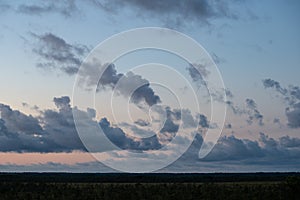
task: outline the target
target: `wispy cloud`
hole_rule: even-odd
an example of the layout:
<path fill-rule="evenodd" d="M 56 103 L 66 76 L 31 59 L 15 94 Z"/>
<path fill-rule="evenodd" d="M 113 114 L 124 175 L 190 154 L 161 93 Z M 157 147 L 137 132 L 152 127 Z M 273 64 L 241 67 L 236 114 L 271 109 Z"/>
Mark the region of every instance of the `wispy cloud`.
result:
<path fill-rule="evenodd" d="M 250 98 L 246 99 L 246 106 L 247 106 L 249 110 L 248 111 L 248 118 L 247 122 L 250 124 L 254 123 L 253 122 L 253 120 L 257 120 L 259 125 L 261 126 L 264 125 L 263 120 L 263 116 L 257 108 L 257 106 L 256 102 L 252 99 L 248 99 Z"/>
<path fill-rule="evenodd" d="M 79 67 L 85 55 L 89 52 L 89 48 L 87 46 L 79 44 L 70 44 L 60 37 L 55 35 L 51 33 L 47 33 L 39 35 L 31 32 L 32 37 L 37 40 L 37 43 L 33 44 L 33 52 L 39 56 L 40 62 L 36 65 L 39 67 L 46 70 L 57 69 L 69 75 L 73 75 L 73 74 L 77 73 Z"/>
<path fill-rule="evenodd" d="M 238 19 L 238 14 L 232 9 L 231 4 L 237 1 L 220 1 L 212 0 L 214 1 L 202 0 L 203 1 L 193 0 L 179 1 L 175 2 L 172 0 L 167 0 L 163 1 L 155 0 L 150 1 L 146 0 L 90 0 L 91 3 L 97 7 L 107 12 L 112 13 L 117 15 L 120 12 L 126 9 L 130 9 L 140 17 L 142 17 L 145 19 L 149 18 L 153 19 L 153 17 L 162 21 L 168 26 L 172 27 L 177 26 L 184 26 L 191 23 L 196 24 L 210 24 L 211 19 L 221 18 L 234 19 Z"/>
<path fill-rule="evenodd" d="M 77 5 L 75 0 L 63 0 L 55 2 L 51 0 L 44 0 L 44 1 L 36 3 L 37 4 L 22 4 L 18 6 L 17 11 L 17 12 L 32 15 L 38 15 L 40 16 L 44 14 L 50 14 L 55 13 L 60 14 L 66 17 L 70 17 L 75 13 L 78 11 Z"/>

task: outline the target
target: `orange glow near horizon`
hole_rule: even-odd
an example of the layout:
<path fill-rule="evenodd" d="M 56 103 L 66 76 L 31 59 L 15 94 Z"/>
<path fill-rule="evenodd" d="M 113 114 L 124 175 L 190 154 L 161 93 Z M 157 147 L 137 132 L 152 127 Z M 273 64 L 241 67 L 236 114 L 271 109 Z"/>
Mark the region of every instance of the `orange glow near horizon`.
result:
<path fill-rule="evenodd" d="M 21 165 L 42 164 L 48 163 L 50 162 L 73 165 L 71 164 L 81 163 L 92 162 L 96 160 L 89 153 L 83 152 L 60 153 L 18 153 L 10 152 L 8 153 L 0 153 L 0 165 L 10 164 Z"/>

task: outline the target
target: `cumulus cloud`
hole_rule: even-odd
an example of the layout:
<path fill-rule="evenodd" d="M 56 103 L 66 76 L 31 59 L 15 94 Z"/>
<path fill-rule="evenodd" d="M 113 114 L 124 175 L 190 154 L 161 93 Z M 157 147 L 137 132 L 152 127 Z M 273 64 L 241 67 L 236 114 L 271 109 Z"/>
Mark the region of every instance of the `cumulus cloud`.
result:
<path fill-rule="evenodd" d="M 69 44 L 63 39 L 51 33 L 47 33 L 39 35 L 34 33 L 31 34 L 38 42 L 34 45 L 33 50 L 34 53 L 39 56 L 40 62 L 36 65 L 41 68 L 50 70 L 54 69 L 58 69 L 67 74 L 70 75 L 77 73 L 79 67 L 85 55 L 89 52 L 89 48 L 87 46 L 78 44 Z"/>
<path fill-rule="evenodd" d="M 262 81 L 265 88 L 273 88 L 279 94 L 287 105 L 288 106 L 285 110 L 286 117 L 288 122 L 287 125 L 292 128 L 299 128 L 300 126 L 300 87 L 292 85 L 291 85 L 287 88 L 282 87 L 280 83 L 277 81 L 270 79 L 264 79 Z"/>
<path fill-rule="evenodd" d="M 43 2 L 39 2 L 35 4 L 22 4 L 18 6 L 17 12 L 32 15 L 38 15 L 56 13 L 62 15 L 66 17 L 70 17 L 77 11 L 78 11 L 75 0 L 63 0 L 56 2 L 51 1 L 53 0 L 44 0 Z"/>
<path fill-rule="evenodd" d="M 70 152 L 75 150 L 86 151 L 79 138 L 76 132 L 72 113 L 72 109 L 70 105 L 70 100 L 67 96 L 53 98 L 53 101 L 58 109 L 52 110 L 48 109 L 41 112 L 40 116 L 34 117 L 12 109 L 7 105 L 1 104 L 0 109 L 1 113 L 0 124 L 0 152 Z M 221 137 L 216 145 L 208 156 L 203 159 L 198 159 L 198 152 L 203 142 L 202 135 L 198 133 L 188 151 L 174 165 L 176 166 L 193 165 L 195 170 L 202 166 L 202 164 L 224 162 L 233 162 L 237 161 L 245 165 L 269 165 L 273 163 L 282 164 L 296 164 L 300 154 L 300 139 L 288 136 L 284 136 L 277 139 L 272 138 L 261 132 L 258 140 L 240 139 L 232 135 Z M 140 151 L 155 150 L 161 149 L 164 141 L 160 141 L 159 137 L 155 135 L 147 138 L 137 138 L 127 134 L 121 129 L 111 124 L 106 118 L 102 118 L 98 123 L 101 127 L 106 135 L 114 144 L 123 149 Z M 188 116 L 190 112 L 181 112 L 175 109 L 166 108 L 167 115 L 174 123 L 181 119 L 186 115 Z M 207 118 L 203 115 L 200 123 L 202 127 L 209 127 Z M 95 117 L 95 111 L 89 108 L 86 113 L 93 118 Z M 249 100 L 249 106 L 255 109 L 255 104 Z"/>
<path fill-rule="evenodd" d="M 258 168 L 261 171 L 285 171 L 299 168 L 300 149 L 299 138 L 293 138 L 289 136 L 284 136 L 277 139 L 272 138 L 261 132 L 258 140 L 241 139 L 233 135 L 229 136 L 222 136 L 211 152 L 205 158 L 201 159 L 198 158 L 198 152 L 204 140 L 199 132 L 195 138 L 192 144 L 182 157 L 180 158 L 174 163 L 164 170 L 167 171 L 182 172 L 183 168 L 185 172 L 189 171 L 194 172 L 210 172 L 231 171 L 235 172 L 240 171 L 257 171 Z"/>
<path fill-rule="evenodd" d="M 70 99 L 67 95 L 60 97 L 55 97 L 53 101 L 58 109 L 50 109 L 42 110 L 39 116 L 35 117 L 23 113 L 17 110 L 12 110 L 9 105 L 0 104 L 0 111 L 1 115 L 0 122 L 0 151 L 5 152 L 11 151 L 20 152 L 70 152 L 75 150 L 86 151 L 77 133 L 73 117 L 72 109 L 78 109 L 70 107 Z M 111 126 L 110 122 L 105 117 L 99 121 L 99 124 L 108 138 L 119 147 L 123 149 L 138 150 L 160 149 L 161 145 L 156 135 L 146 138 L 141 139 L 128 135 L 120 128 Z M 96 111 L 90 108 L 83 112 L 84 112 L 93 119 L 96 115 Z M 132 130 L 137 132 L 137 129 Z"/>
<path fill-rule="evenodd" d="M 265 162 L 265 164 L 271 161 L 278 160 L 278 162 L 283 160 L 294 159 L 300 158 L 300 143 L 298 138 L 293 138 L 286 136 L 281 137 L 277 140 L 263 133 L 261 133 L 258 141 L 254 140 L 244 139 L 239 139 L 232 135 L 228 136 L 221 137 L 217 144 L 210 154 L 202 160 L 207 161 L 211 161 L 234 160 L 248 160 L 248 162 Z"/>
<path fill-rule="evenodd" d="M 232 10 L 230 5 L 231 1 L 220 1 L 212 0 L 214 1 L 202 0 L 204 1 L 192 0 L 175 2 L 172 0 L 167 0 L 163 1 L 155 0 L 150 1 L 144 0 L 124 0 L 126 1 L 118 0 L 89 0 L 99 8 L 108 12 L 116 14 L 116 13 L 120 13 L 121 10 L 130 9 L 136 13 L 140 17 L 144 17 L 146 20 L 150 16 L 164 22 L 168 26 L 182 26 L 187 25 L 192 23 L 199 24 L 209 24 L 210 19 L 220 18 L 237 19 L 238 15 Z"/>
<path fill-rule="evenodd" d="M 43 134 L 43 130 L 39 123 L 39 122 L 36 118 L 31 115 L 26 115 L 16 110 L 12 110 L 9 105 L 0 104 L 0 107 L 1 119 L 5 121 L 5 126 L 13 135 L 13 133 L 17 134 L 34 135 L 41 135 Z"/>

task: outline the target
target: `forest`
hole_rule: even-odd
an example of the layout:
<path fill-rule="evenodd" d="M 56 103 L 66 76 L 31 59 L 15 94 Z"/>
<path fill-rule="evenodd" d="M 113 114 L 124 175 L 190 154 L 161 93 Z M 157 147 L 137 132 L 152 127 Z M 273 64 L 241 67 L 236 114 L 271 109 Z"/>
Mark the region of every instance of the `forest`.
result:
<path fill-rule="evenodd" d="M 228 174 L 224 173 L 208 174 L 128 174 L 124 173 L 120 174 L 116 173 L 109 174 L 53 173 L 0 173 L 0 200 L 13 199 L 158 199 L 181 199 L 262 199 L 299 199 L 300 195 L 300 173 L 260 173 Z"/>

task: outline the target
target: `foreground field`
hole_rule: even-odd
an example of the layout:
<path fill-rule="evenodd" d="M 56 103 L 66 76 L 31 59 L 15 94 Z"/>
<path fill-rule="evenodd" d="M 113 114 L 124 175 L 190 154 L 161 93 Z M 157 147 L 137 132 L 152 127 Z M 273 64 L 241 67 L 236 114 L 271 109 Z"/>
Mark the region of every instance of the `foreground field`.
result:
<path fill-rule="evenodd" d="M 282 180 L 270 181 L 251 181 L 245 182 L 241 180 L 237 182 L 229 181 L 235 177 L 230 175 L 230 178 L 220 178 L 224 181 L 207 182 L 209 181 L 199 182 L 191 182 L 193 179 L 193 175 L 186 177 L 186 183 L 180 181 L 175 177 L 174 182 L 161 182 L 151 183 L 147 181 L 147 176 L 137 175 L 141 181 L 137 183 L 132 182 L 137 179 L 127 174 L 129 183 L 122 182 L 125 181 L 126 175 L 118 182 L 110 183 L 103 181 L 109 179 L 100 179 L 88 182 L 83 179 L 82 182 L 73 175 L 63 175 L 69 181 L 65 182 L 61 176 L 57 175 L 57 180 L 53 179 L 56 176 L 43 174 L 41 175 L 33 174 L 19 175 L 21 174 L 5 175 L 0 176 L 0 200 L 13 199 L 140 199 L 153 199 L 157 200 L 162 199 L 166 200 L 170 199 L 174 200 L 177 199 L 181 200 L 186 199 L 266 199 L 300 199 L 300 184 L 298 175 L 287 176 L 283 181 L 284 176 L 279 178 Z M 165 175 L 166 180 L 173 177 L 170 175 Z M 243 176 L 237 174 L 235 178 L 239 180 L 238 178 Z M 277 179 L 273 176 L 269 176 L 269 179 Z M 119 180 L 118 175 L 114 175 L 115 179 Z M 43 180 L 38 178 L 45 176 Z M 195 174 L 195 179 L 198 180 Z M 31 176 L 31 179 L 26 179 Z"/>

